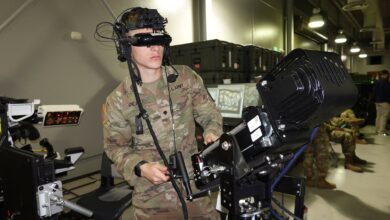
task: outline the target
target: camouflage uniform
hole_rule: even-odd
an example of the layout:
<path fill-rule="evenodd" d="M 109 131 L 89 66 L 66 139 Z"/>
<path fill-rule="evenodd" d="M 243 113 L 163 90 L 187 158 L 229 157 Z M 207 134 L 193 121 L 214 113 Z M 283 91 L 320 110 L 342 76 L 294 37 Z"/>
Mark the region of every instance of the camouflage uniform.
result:
<path fill-rule="evenodd" d="M 315 179 L 315 175 L 314 164 L 315 164 L 318 179 L 323 179 L 327 176 L 329 165 L 330 151 L 329 153 L 330 146 L 329 139 L 326 128 L 323 124 L 319 129 L 316 135 L 313 140 L 307 148 L 304 153 L 304 170 L 306 178 L 309 180 Z"/>
<path fill-rule="evenodd" d="M 345 157 L 345 161 L 344 168 L 357 172 L 363 172 L 363 169 L 358 165 L 364 165 L 368 162 L 356 156 L 355 152 L 356 146 L 356 135 L 355 131 L 351 130 L 352 129 L 345 128 L 346 123 L 345 120 L 339 117 L 333 117 L 329 122 L 325 124 L 327 130 L 329 134 L 330 140 L 341 144 L 343 153 Z"/>
<path fill-rule="evenodd" d="M 134 166 L 142 160 L 164 164 L 157 151 L 145 121 L 142 118 L 144 133 L 137 136 L 136 131 L 135 119 L 139 112 L 131 86 L 131 81 L 128 76 L 108 97 L 103 108 L 104 148 L 111 160 L 115 163 L 116 167 L 130 185 L 134 186 L 132 204 L 135 211 L 132 219 L 182 219 L 181 205 L 174 191 L 170 182 L 154 185 L 145 178 L 136 176 L 134 172 Z M 180 75 L 175 82 L 169 84 L 171 93 L 176 146 L 177 150 L 182 152 L 190 178 L 193 172 L 190 156 L 197 152 L 197 145 L 195 135 L 195 119 L 204 129 L 204 134 L 212 133 L 218 136 L 222 134 L 222 118 L 219 111 L 207 92 L 199 75 L 186 66 L 175 66 Z M 167 84 L 165 76 L 175 73 L 172 67 L 162 67 L 162 76 L 156 86 L 155 91 L 148 90 L 146 83 L 142 86 L 137 85 L 141 101 L 149 116 L 151 123 L 160 145 L 166 157 L 174 153 L 174 139 Z M 205 219 L 218 219 L 219 215 L 212 206 L 208 197 L 204 197 L 188 204 L 190 218 Z"/>
<path fill-rule="evenodd" d="M 346 128 L 342 128 L 345 127 L 345 122 L 342 118 L 338 117 L 334 117 L 328 122 L 330 123 L 326 123 L 327 130 L 329 134 L 330 138 L 330 140 L 341 144 L 343 153 L 354 153 L 356 148 L 355 137 L 355 133 L 353 130 Z"/>
<path fill-rule="evenodd" d="M 342 118 L 350 129 L 353 131 L 356 136 L 358 136 L 360 133 L 360 126 L 364 121 L 365 120 L 361 118 L 357 118 L 353 111 L 354 110 L 348 109 L 346 110 L 340 114 L 340 118 Z"/>

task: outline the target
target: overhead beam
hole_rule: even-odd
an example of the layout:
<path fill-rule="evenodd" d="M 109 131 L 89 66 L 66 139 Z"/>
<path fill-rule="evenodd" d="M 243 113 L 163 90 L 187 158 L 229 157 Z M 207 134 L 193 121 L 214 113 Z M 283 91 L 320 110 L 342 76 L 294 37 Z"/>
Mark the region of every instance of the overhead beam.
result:
<path fill-rule="evenodd" d="M 34 1 L 35 0 L 27 0 L 16 10 L 15 11 L 15 12 L 10 15 L 0 26 L 0 32 L 18 16 L 26 7 Z"/>

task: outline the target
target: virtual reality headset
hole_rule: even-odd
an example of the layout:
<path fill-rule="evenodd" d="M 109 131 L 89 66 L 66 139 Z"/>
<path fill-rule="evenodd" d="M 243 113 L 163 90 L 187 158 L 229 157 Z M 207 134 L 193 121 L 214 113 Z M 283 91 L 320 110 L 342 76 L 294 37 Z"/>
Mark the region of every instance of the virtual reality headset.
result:
<path fill-rule="evenodd" d="M 130 45 L 135 46 L 149 46 L 158 45 L 165 46 L 169 46 L 172 40 L 171 36 L 165 33 L 141 33 L 139 34 L 135 34 L 135 35 L 128 38 L 129 42 L 129 47 Z"/>

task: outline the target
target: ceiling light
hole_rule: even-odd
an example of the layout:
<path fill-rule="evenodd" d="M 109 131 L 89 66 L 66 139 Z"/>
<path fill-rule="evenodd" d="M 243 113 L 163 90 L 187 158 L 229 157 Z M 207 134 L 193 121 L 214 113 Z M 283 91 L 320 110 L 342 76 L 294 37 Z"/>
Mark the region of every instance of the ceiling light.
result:
<path fill-rule="evenodd" d="M 366 58 L 368 56 L 367 53 L 366 53 L 363 51 L 361 51 L 358 56 L 360 58 Z"/>
<path fill-rule="evenodd" d="M 320 9 L 318 8 L 314 8 L 313 11 L 313 15 L 310 17 L 308 26 L 311 28 L 317 28 L 322 27 L 325 23 L 323 17 L 320 13 Z"/>
<path fill-rule="evenodd" d="M 341 59 L 342 61 L 346 61 L 347 59 L 347 57 L 344 53 L 342 56 L 341 54 Z"/>
<path fill-rule="evenodd" d="M 347 0 L 347 4 L 343 5 L 342 8 L 345 11 L 349 11 L 360 10 L 364 9 L 368 7 L 368 2 L 367 4 L 366 0 Z"/>
<path fill-rule="evenodd" d="M 350 47 L 350 52 L 353 53 L 359 53 L 360 52 L 360 48 L 355 42 L 351 48 Z"/>
<path fill-rule="evenodd" d="M 343 44 L 343 43 L 347 42 L 347 37 L 344 35 L 342 30 L 339 30 L 339 34 L 337 35 L 335 39 L 335 43 L 339 44 Z"/>

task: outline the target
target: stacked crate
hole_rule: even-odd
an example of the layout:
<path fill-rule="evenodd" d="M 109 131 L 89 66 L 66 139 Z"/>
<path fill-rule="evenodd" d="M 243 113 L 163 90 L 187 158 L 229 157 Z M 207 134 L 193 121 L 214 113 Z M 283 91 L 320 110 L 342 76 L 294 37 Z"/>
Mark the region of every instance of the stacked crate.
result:
<path fill-rule="evenodd" d="M 263 55 L 262 53 L 263 48 L 253 45 L 247 45 L 249 46 L 245 46 L 245 52 L 244 69 L 244 73 L 246 73 L 247 78 L 249 78 L 248 82 L 255 77 L 261 75 L 263 71 L 264 60 L 265 60 Z"/>
<path fill-rule="evenodd" d="M 245 56 L 246 56 L 244 64 L 244 73 L 246 74 L 249 79 L 250 82 L 252 80 L 256 77 L 261 76 L 269 72 L 282 58 L 282 53 L 274 51 L 254 45 L 247 45 L 249 46 L 245 46 Z"/>
<path fill-rule="evenodd" d="M 235 54 L 235 52 L 240 50 L 240 45 L 236 46 L 236 45 L 225 41 L 215 40 L 210 40 L 206 41 L 198 42 L 193 43 L 171 46 L 171 62 L 174 64 L 181 64 L 190 66 L 193 69 L 201 76 L 206 84 L 222 84 L 223 79 L 232 79 L 233 72 L 238 72 L 241 67 L 241 63 L 243 59 L 241 56 Z"/>
<path fill-rule="evenodd" d="M 178 64 L 187 65 L 196 71 L 203 79 L 206 84 L 222 84 L 224 79 L 230 79 L 231 83 L 245 83 L 253 80 L 254 76 L 263 74 L 270 70 L 277 62 L 280 56 L 277 52 L 256 46 L 244 46 L 220 40 L 210 40 L 206 41 L 177 45 L 170 47 L 171 64 Z"/>

